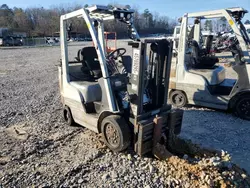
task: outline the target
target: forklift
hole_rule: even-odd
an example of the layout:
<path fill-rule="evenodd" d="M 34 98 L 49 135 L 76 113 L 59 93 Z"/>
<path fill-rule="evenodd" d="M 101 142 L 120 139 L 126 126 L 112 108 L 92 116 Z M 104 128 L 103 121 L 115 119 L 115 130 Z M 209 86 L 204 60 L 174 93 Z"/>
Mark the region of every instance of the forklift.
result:
<path fill-rule="evenodd" d="M 248 11 L 242 8 L 231 8 L 227 9 L 185 14 L 180 20 L 181 23 L 177 58 L 173 57 L 171 70 L 169 92 L 169 100 L 171 104 L 177 107 L 182 107 L 188 104 L 224 110 L 229 110 L 234 112 L 239 117 L 246 120 L 250 120 L 250 58 L 249 49 L 250 41 L 245 28 L 241 21 L 247 12 Z M 235 35 L 235 40 L 230 47 L 233 56 L 235 61 L 232 65 L 233 70 L 237 73 L 237 79 L 232 79 L 226 78 L 226 69 L 222 66 L 216 65 L 219 60 L 211 51 L 213 36 L 208 36 L 205 44 L 202 44 L 201 29 L 201 20 L 205 19 L 220 18 L 224 18 L 226 19 Z M 190 20 L 195 22 L 191 30 L 188 35 L 188 24 Z"/>
<path fill-rule="evenodd" d="M 103 141 L 112 151 L 119 152 L 131 147 L 140 156 L 151 152 L 155 156 L 159 158 L 164 158 L 169 152 L 171 148 L 172 139 L 181 132 L 183 111 L 178 109 L 172 109 L 167 100 L 171 62 L 171 58 L 173 45 L 171 41 L 165 40 L 147 40 L 141 41 L 133 23 L 133 17 L 134 11 L 130 9 L 113 8 L 96 5 L 91 7 L 81 9 L 61 16 L 60 20 L 61 64 L 58 68 L 60 92 L 63 106 L 63 117 L 68 125 L 78 124 L 102 135 Z M 87 46 L 81 49 L 74 61 L 69 61 L 68 53 L 66 25 L 68 19 L 77 18 L 84 18 L 95 46 Z M 104 22 L 107 20 L 115 20 L 119 21 L 127 26 L 129 38 L 128 47 L 132 49 L 132 57 L 126 54 L 126 48 L 118 48 L 110 53 L 106 52 L 104 32 Z"/>

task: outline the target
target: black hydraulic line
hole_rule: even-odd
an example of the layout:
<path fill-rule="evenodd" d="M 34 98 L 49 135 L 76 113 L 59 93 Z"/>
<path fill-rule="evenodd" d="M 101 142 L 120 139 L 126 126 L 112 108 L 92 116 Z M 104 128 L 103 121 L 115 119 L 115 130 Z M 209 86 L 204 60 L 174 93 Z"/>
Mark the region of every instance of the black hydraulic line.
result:
<path fill-rule="evenodd" d="M 149 65 L 150 69 L 149 74 L 150 72 L 149 77 L 149 79 L 152 79 L 152 76 L 153 72 L 152 74 L 153 68 L 153 61 L 154 55 L 152 51 L 150 51 L 149 60 Z"/>
<path fill-rule="evenodd" d="M 159 54 L 157 54 L 155 63 L 156 65 L 156 73 L 155 78 L 156 92 L 156 104 L 155 102 L 156 106 L 158 106 L 159 100 L 158 95 L 159 97 L 159 80 L 160 66 L 159 67 L 160 63 L 159 58 Z"/>

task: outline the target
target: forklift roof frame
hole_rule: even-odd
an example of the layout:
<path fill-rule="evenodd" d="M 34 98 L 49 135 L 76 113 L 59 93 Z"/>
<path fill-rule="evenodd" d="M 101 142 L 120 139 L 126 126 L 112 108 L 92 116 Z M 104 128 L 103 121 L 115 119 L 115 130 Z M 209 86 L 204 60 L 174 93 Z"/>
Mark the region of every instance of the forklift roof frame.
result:
<path fill-rule="evenodd" d="M 133 18 L 132 14 L 135 12 L 131 9 L 126 9 L 110 8 L 106 6 L 95 5 L 95 6 L 80 9 L 64 15 L 60 16 L 60 25 L 61 51 L 62 67 L 62 71 L 64 82 L 69 84 L 70 82 L 68 63 L 69 62 L 68 57 L 67 34 L 66 25 L 66 21 L 73 18 L 83 18 L 85 21 L 88 29 L 91 35 L 97 53 L 101 68 L 102 74 L 104 79 L 104 83 L 108 97 L 109 111 L 113 112 L 117 111 L 117 108 L 112 91 L 108 71 L 106 64 L 106 54 L 107 54 L 105 46 L 104 35 L 104 26 L 103 21 L 110 20 L 118 19 L 118 20 L 127 24 L 130 32 L 130 36 L 133 36 L 133 40 L 141 40 L 133 24 Z M 97 32 L 95 28 L 97 22 L 98 23 L 97 28 Z"/>
<path fill-rule="evenodd" d="M 193 13 L 188 13 L 188 17 L 190 18 L 194 17 L 192 18 L 196 18 L 198 17 L 204 19 L 217 18 L 226 16 L 225 15 L 225 11 L 224 13 L 225 9 L 228 13 L 238 12 L 241 12 L 248 13 L 248 11 L 242 8 L 238 7 L 234 8 L 223 9 L 210 11 L 199 12 Z"/>

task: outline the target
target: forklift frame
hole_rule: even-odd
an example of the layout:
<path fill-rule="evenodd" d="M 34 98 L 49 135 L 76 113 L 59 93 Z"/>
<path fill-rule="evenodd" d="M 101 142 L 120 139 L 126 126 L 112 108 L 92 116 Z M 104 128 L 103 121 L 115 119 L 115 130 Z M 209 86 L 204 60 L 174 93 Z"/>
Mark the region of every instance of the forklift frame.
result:
<path fill-rule="evenodd" d="M 242 8 L 230 8 L 228 9 L 223 9 L 219 10 L 209 11 L 194 13 L 187 13 L 180 19 L 181 23 L 180 36 L 179 40 L 178 53 L 177 58 L 173 60 L 173 66 L 171 72 L 169 96 L 171 98 L 171 93 L 176 91 L 181 97 L 186 99 L 186 103 L 218 109 L 226 110 L 234 108 L 237 100 L 242 96 L 250 93 L 250 55 L 248 51 L 248 47 L 250 44 L 250 40 L 246 33 L 246 30 L 241 22 L 241 19 L 248 11 Z M 239 43 L 242 53 L 242 57 L 239 61 L 233 68 L 238 75 L 238 78 L 233 86 L 229 79 L 228 82 L 222 83 L 227 87 L 232 85 L 232 89 L 229 95 L 211 94 L 209 88 L 210 86 L 207 80 L 204 76 L 202 71 L 196 73 L 191 72 L 188 68 L 186 64 L 191 61 L 190 57 L 187 53 L 187 34 L 188 22 L 190 18 L 198 19 L 199 20 L 204 19 L 219 18 L 221 17 L 225 17 L 235 34 Z M 194 34 L 193 39 L 199 43 L 197 44 L 201 44 L 201 24 L 198 20 L 194 27 Z M 225 71 L 220 65 L 216 71 Z M 213 73 L 211 76 L 211 81 L 213 78 Z"/>
<path fill-rule="evenodd" d="M 125 122 L 118 124 L 118 120 L 116 124 L 123 137 L 122 145 L 117 146 L 116 150 L 120 151 L 126 147 L 130 136 L 128 129 L 132 127 L 134 150 L 141 155 L 153 150 L 156 155 L 164 151 L 166 144 L 159 150 L 154 149 L 156 144 L 159 144 L 162 139 L 163 134 L 171 139 L 174 132 L 179 135 L 181 127 L 183 114 L 183 110 L 172 110 L 170 105 L 167 104 L 167 98 L 172 51 L 173 43 L 166 40 L 146 40 L 141 42 L 138 34 L 133 24 L 133 10 L 127 9 L 120 9 L 96 6 L 81 9 L 61 16 L 60 25 L 61 49 L 61 54 L 62 64 L 59 68 L 59 79 L 61 98 L 64 108 L 64 116 L 69 125 L 75 122 L 97 133 L 103 133 L 102 128 L 104 128 L 105 118 L 116 117 L 118 116 L 123 118 Z M 83 86 L 87 91 L 89 84 L 79 79 L 80 83 L 75 83 L 70 80 L 69 64 L 76 62 L 69 62 L 68 55 L 66 24 L 67 20 L 75 17 L 84 18 L 91 35 L 101 68 L 102 77 L 93 83 L 99 86 L 101 94 L 101 101 L 93 101 L 99 103 L 100 110 L 91 115 L 86 111 L 84 98 L 86 94 L 76 87 Z M 132 71 L 130 76 L 126 73 L 109 75 L 106 57 L 107 53 L 105 45 L 104 29 L 103 21 L 117 19 L 123 23 L 127 24 L 130 37 L 133 41 L 129 43 L 133 49 Z M 155 89 L 153 105 L 145 112 L 143 109 L 145 85 L 144 81 L 146 77 L 148 80 L 152 77 L 155 83 L 151 84 Z M 151 67 L 155 67 L 155 75 L 149 78 L 147 77 L 145 71 L 147 60 L 146 56 L 148 44 L 152 44 L 155 50 L 154 52 L 155 56 L 150 59 Z M 125 109 L 121 103 L 121 99 L 117 96 L 123 92 L 128 92 L 129 106 Z M 124 115 L 127 111 L 131 111 L 128 115 Z M 154 62 L 157 56 L 159 62 Z M 158 48 L 158 45 L 164 45 Z M 114 119 L 108 123 L 116 120 Z"/>

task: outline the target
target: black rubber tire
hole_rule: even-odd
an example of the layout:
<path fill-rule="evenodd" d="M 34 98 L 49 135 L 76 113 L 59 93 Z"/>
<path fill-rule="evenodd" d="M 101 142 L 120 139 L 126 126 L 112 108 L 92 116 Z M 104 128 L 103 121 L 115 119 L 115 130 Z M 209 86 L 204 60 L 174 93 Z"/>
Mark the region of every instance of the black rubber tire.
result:
<path fill-rule="evenodd" d="M 63 110 L 63 115 L 65 122 L 66 120 L 67 125 L 72 126 L 75 124 L 71 111 L 69 107 L 67 106 L 65 106 Z"/>
<path fill-rule="evenodd" d="M 113 151 L 118 152 L 122 151 L 126 149 L 127 149 L 131 142 L 131 134 L 128 125 L 122 117 L 118 115 L 110 115 L 103 119 L 102 123 L 101 124 L 101 130 L 104 143 Z M 113 140 L 114 138 L 114 134 L 112 139 L 111 139 L 111 135 L 109 138 L 108 136 L 108 132 L 110 129 L 115 131 L 115 141 Z M 117 142 L 116 144 L 111 142 Z"/>
<path fill-rule="evenodd" d="M 176 107 L 180 108 L 185 106 L 188 102 L 186 95 L 183 91 L 177 90 L 173 91 L 171 91 L 170 94 L 169 99 L 171 104 L 175 107 Z"/>
<path fill-rule="evenodd" d="M 250 92 L 249 94 L 245 94 L 240 96 L 236 101 L 233 107 L 233 112 L 234 114 L 242 119 L 250 121 Z"/>

